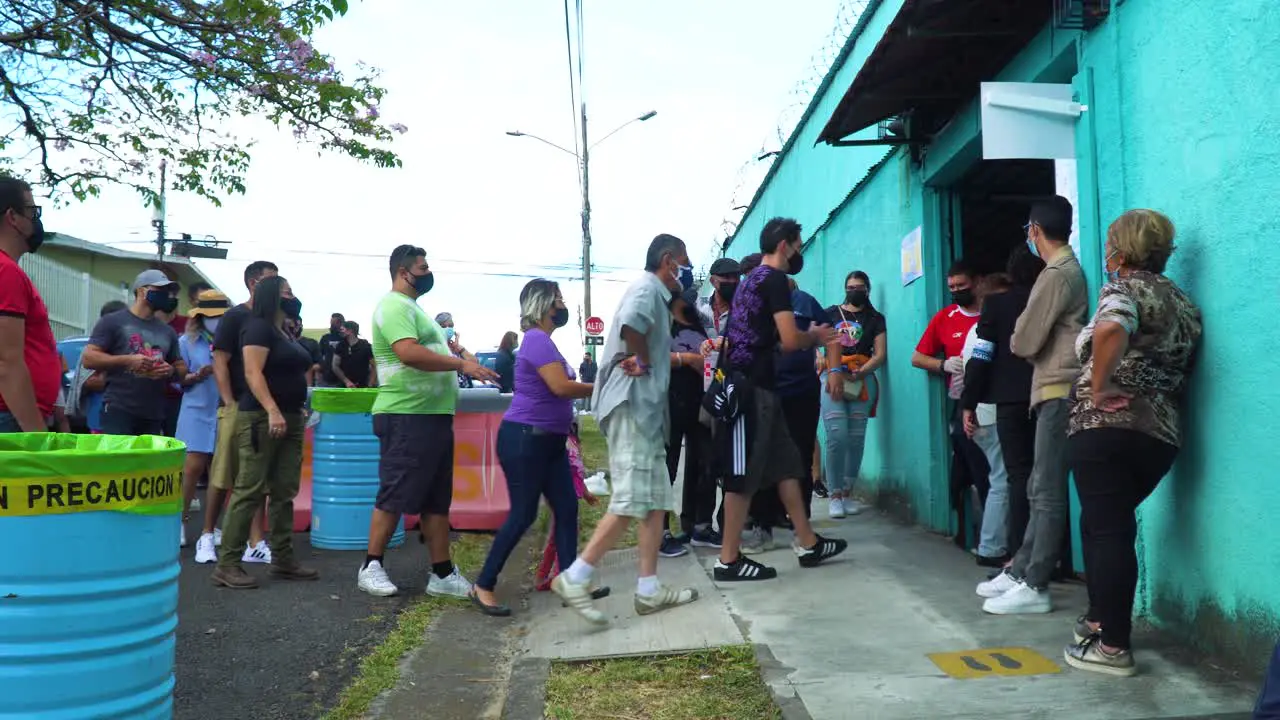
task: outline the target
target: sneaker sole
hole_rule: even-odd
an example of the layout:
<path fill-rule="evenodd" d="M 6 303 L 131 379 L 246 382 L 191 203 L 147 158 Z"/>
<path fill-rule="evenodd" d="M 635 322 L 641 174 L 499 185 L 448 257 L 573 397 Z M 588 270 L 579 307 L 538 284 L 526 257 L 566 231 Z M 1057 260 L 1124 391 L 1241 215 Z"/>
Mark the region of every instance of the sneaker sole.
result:
<path fill-rule="evenodd" d="M 1099 673 L 1119 677 L 1131 677 L 1137 674 L 1137 670 L 1136 666 L 1131 666 L 1123 668 L 1086 662 L 1078 660 L 1071 655 L 1068 651 L 1064 649 L 1063 656 L 1066 663 L 1072 667 L 1079 670 Z"/>
<path fill-rule="evenodd" d="M 675 553 L 659 553 L 660 557 L 667 558 L 675 558 L 682 557 L 688 554 L 688 549 L 683 552 Z"/>
<path fill-rule="evenodd" d="M 361 585 L 357 585 L 359 590 L 373 596 L 380 597 L 390 597 L 396 595 L 398 588 L 394 589 L 386 590 Z"/>
<path fill-rule="evenodd" d="M 1028 615 L 1049 614 L 1053 611 L 1051 606 L 1047 606 L 1042 609 L 1040 607 L 1032 608 L 993 609 L 989 609 L 985 602 L 982 609 L 985 613 L 995 615 Z"/>
<path fill-rule="evenodd" d="M 690 544 L 695 547 L 708 548 L 714 548 L 718 549 L 722 547 L 722 544 L 719 544 L 707 541 L 703 541 L 693 540 Z"/>
<path fill-rule="evenodd" d="M 437 592 L 439 591 L 434 592 L 426 589 L 425 594 L 431 597 L 443 599 L 448 599 L 470 601 L 470 594 L 456 595 L 452 593 Z"/>
<path fill-rule="evenodd" d="M 1003 591 L 998 591 L 1000 592 L 993 591 L 989 594 L 982 591 L 976 591 L 976 595 L 981 598 L 986 599 L 994 599 L 1003 596 L 1008 590 Z"/>

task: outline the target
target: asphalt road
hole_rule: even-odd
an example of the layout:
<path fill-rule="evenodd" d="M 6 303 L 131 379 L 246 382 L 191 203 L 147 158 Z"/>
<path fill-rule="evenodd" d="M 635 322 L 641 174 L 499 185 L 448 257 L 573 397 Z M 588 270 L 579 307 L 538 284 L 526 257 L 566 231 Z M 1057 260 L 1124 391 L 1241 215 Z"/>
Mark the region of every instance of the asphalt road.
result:
<path fill-rule="evenodd" d="M 177 676 L 175 717 L 179 720 L 222 720 L 232 717 L 278 720 L 314 720 L 330 707 L 354 675 L 362 657 L 394 628 L 396 612 L 424 592 L 428 567 L 425 548 L 411 532 L 404 546 L 387 552 L 387 567 L 402 593 L 392 598 L 374 598 L 356 589 L 356 573 L 364 555 L 359 552 L 313 550 L 307 534 L 294 535 L 298 560 L 319 569 L 322 578 L 314 582 L 288 582 L 269 579 L 266 565 L 245 565 L 262 584 L 257 590 L 237 590 L 215 587 L 209 579 L 214 566 L 194 564 L 194 543 L 182 552 L 177 639 Z M 191 527 L 198 528 L 199 518 L 193 516 Z"/>

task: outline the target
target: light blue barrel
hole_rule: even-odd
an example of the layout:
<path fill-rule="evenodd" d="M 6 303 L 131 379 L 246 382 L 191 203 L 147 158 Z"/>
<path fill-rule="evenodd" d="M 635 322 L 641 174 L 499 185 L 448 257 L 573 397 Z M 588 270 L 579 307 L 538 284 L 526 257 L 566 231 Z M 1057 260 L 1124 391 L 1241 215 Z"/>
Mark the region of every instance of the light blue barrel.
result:
<path fill-rule="evenodd" d="M 371 518 L 379 486 L 379 439 L 374 435 L 370 410 L 377 390 L 317 389 L 312 395 L 312 407 L 320 416 L 314 428 L 311 537 L 312 547 L 329 550 L 363 550 L 367 548 Z M 401 518 L 388 546 L 396 547 L 404 543 L 405 533 Z"/>
<path fill-rule="evenodd" d="M 169 438 L 20 434 L 0 436 L 0 545 L 7 549 L 0 564 L 0 719 L 84 720 L 103 718 L 172 719 L 178 596 L 182 444 Z"/>

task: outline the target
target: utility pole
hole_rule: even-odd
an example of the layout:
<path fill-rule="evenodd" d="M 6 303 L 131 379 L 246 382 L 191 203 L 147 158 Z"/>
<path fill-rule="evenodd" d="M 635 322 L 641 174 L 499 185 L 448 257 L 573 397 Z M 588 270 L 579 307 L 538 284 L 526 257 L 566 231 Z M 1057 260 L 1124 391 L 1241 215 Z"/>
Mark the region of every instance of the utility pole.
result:
<path fill-rule="evenodd" d="M 582 245 L 584 296 L 584 309 L 588 318 L 592 317 L 591 300 L 591 251 L 589 181 L 589 153 L 586 106 L 584 100 L 581 104 L 581 116 L 582 148 L 581 163 L 582 185 L 582 208 L 581 212 L 582 228 Z M 589 346 L 592 357 L 595 357 L 595 346 Z"/>
<path fill-rule="evenodd" d="M 156 228 L 157 262 L 163 262 L 165 243 L 165 214 L 166 210 L 165 203 L 166 171 L 167 163 L 163 158 L 160 163 L 160 177 L 159 206 L 154 209 L 152 224 Z"/>

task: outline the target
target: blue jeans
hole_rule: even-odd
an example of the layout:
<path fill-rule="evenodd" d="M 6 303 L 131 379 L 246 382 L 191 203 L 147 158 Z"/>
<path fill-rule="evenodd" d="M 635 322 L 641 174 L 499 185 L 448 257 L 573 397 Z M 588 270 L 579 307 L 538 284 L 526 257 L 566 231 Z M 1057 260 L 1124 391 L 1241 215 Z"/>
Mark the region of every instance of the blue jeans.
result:
<path fill-rule="evenodd" d="M 972 438 L 981 449 L 989 462 L 989 489 L 983 513 L 978 550 L 980 556 L 991 558 L 1003 557 L 1007 554 L 1009 502 L 1008 478 L 996 425 L 981 426 Z"/>
<path fill-rule="evenodd" d="M 536 519 L 540 497 L 545 496 L 553 514 L 553 529 L 558 560 L 562 568 L 576 557 L 578 534 L 578 501 L 569 466 L 566 435 L 553 434 L 525 424 L 503 421 L 497 435 L 497 454 L 506 478 L 511 507 L 508 517 L 496 535 L 476 584 L 480 589 L 494 591 L 500 571 L 524 534 Z"/>
<path fill-rule="evenodd" d="M 825 481 L 832 498 L 848 496 L 859 475 L 865 448 L 866 430 L 870 409 L 876 398 L 877 387 L 874 381 L 868 381 L 868 401 L 837 400 L 832 398 L 826 387 L 827 373 L 822 373 L 821 416 L 826 438 L 826 446 L 824 455 Z"/>
<path fill-rule="evenodd" d="M 18 433 L 22 431 L 21 427 L 15 417 L 10 412 L 0 411 L 0 433 Z"/>

